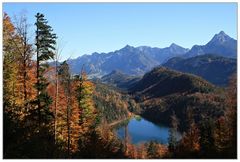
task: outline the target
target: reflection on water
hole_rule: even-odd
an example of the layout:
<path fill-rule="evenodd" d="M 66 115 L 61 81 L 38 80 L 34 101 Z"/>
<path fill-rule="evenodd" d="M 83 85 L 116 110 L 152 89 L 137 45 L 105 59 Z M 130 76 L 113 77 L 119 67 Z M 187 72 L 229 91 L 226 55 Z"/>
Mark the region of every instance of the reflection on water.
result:
<path fill-rule="evenodd" d="M 157 125 L 143 118 L 142 118 L 136 117 L 138 118 L 133 118 L 128 121 L 125 121 L 116 127 L 116 132 L 119 138 L 124 139 L 124 138 L 126 135 L 126 133 L 129 134 L 129 137 L 132 143 L 137 144 L 137 143 L 146 142 L 153 140 L 160 142 L 158 143 L 166 144 L 168 143 L 169 131 L 170 128 L 162 125 Z M 180 138 L 180 133 L 178 133 L 178 137 Z"/>

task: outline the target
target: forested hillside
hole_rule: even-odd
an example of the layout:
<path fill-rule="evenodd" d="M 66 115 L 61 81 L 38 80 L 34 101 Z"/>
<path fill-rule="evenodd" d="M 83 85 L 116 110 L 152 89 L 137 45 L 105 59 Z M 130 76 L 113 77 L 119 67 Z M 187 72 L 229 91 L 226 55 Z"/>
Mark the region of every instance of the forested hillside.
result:
<path fill-rule="evenodd" d="M 84 159 L 110 158 L 118 159 L 193 158 L 236 158 L 237 154 L 237 77 L 234 72 L 225 88 L 220 88 L 197 76 L 161 67 L 149 68 L 145 62 L 143 69 L 151 70 L 142 77 L 128 76 L 116 71 L 100 79 L 90 80 L 85 67 L 78 68 L 78 73 L 72 73 L 68 60 L 60 62 L 60 54 L 57 48 L 57 34 L 48 22 L 46 16 L 40 13 L 35 14 L 35 26 L 34 41 L 30 41 L 29 28 L 27 18 L 21 14 L 14 23 L 8 15 L 4 12 L 3 23 L 3 145 L 3 159 Z M 157 141 L 149 141 L 133 145 L 126 126 L 123 140 L 119 138 L 113 125 L 121 121 L 129 120 L 136 115 L 139 115 L 151 121 L 156 125 L 161 124 L 169 127 L 168 144 L 165 145 Z M 172 44 L 166 55 L 174 55 L 173 51 L 181 51 L 175 55 L 185 53 L 187 50 Z M 131 59 L 135 59 L 135 49 L 127 47 L 120 52 L 131 51 Z M 134 61 L 138 62 L 146 57 L 143 53 Z M 177 132 L 181 132 L 181 138 L 177 137 Z M 145 52 L 144 47 L 137 49 Z M 132 64 L 126 67 L 131 68 Z"/>
<path fill-rule="evenodd" d="M 35 40 L 36 44 L 32 44 L 27 41 L 29 37 L 28 33 L 27 22 L 25 16 L 19 19 L 21 26 L 14 26 L 9 16 L 5 13 L 3 20 L 3 51 L 4 57 L 3 68 L 4 88 L 3 92 L 4 132 L 4 158 L 97 158 L 105 158 L 114 157 L 123 158 L 127 157 L 121 148 L 121 141 L 117 140 L 109 129 L 105 128 L 103 121 L 99 120 L 100 111 L 95 108 L 95 104 L 93 98 L 93 93 L 95 90 L 95 85 L 87 79 L 87 75 L 82 71 L 79 75 L 71 76 L 67 62 L 63 62 L 60 66 L 51 67 L 46 64 L 46 60 L 53 59 L 57 62 L 58 54 L 55 48 L 57 35 L 53 33 L 53 29 L 48 24 L 43 14 L 36 14 L 36 27 Z M 32 58 L 35 56 L 36 60 Z"/>
<path fill-rule="evenodd" d="M 120 71 L 116 70 L 115 70 L 110 73 L 106 75 L 101 78 L 101 82 L 112 85 L 121 89 L 122 90 L 126 90 L 134 86 L 135 83 L 141 79 L 141 76 L 135 77 L 137 76 L 132 76 L 125 74 Z"/>
<path fill-rule="evenodd" d="M 176 70 L 183 72 L 194 74 L 199 76 L 218 86 L 224 86 L 228 85 L 229 78 L 235 73 L 236 73 L 237 65 L 237 60 L 233 58 L 230 58 L 219 56 L 216 54 L 204 54 L 206 55 L 202 55 L 186 59 L 178 57 L 173 58 L 164 63 L 163 66 Z"/>
<path fill-rule="evenodd" d="M 134 97 L 136 101 L 140 106 L 142 116 L 156 123 L 164 123 L 171 126 L 172 130 L 170 133 L 169 150 L 174 158 L 188 158 L 192 157 L 205 158 L 214 158 L 218 157 L 225 158 L 234 157 L 236 146 L 236 134 L 234 135 L 236 128 L 234 122 L 236 119 L 236 80 L 236 75 L 230 79 L 230 86 L 226 89 L 218 88 L 204 80 L 196 76 L 175 71 L 162 67 L 158 67 L 147 73 L 143 77 L 134 87 L 130 89 L 130 92 Z M 183 138 L 178 142 L 176 142 L 176 130 L 183 132 Z M 220 129 L 230 129 L 232 136 L 224 135 L 225 130 Z M 228 144 L 224 146 L 224 141 L 220 142 L 224 137 Z M 229 122 L 233 124 L 227 128 L 224 126 Z M 217 134 L 221 132 L 222 134 Z"/>
<path fill-rule="evenodd" d="M 129 95 L 125 92 L 122 92 L 116 88 L 110 86 L 102 83 L 96 82 L 95 84 L 96 86 L 93 99 L 96 105 L 96 107 L 100 112 L 102 120 L 104 120 L 104 119 L 109 123 L 120 120 L 127 119 L 131 116 L 133 112 L 137 112 L 140 111 L 139 105 L 137 105 L 134 99 Z"/>

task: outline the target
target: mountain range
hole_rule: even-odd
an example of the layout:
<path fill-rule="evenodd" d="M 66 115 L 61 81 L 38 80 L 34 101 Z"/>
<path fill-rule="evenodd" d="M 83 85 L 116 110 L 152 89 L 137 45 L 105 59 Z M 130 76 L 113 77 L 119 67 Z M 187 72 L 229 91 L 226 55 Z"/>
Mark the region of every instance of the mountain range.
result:
<path fill-rule="evenodd" d="M 191 50 L 186 53 L 185 56 L 186 57 L 192 57 L 200 55 L 212 53 L 217 54 L 221 56 L 233 58 L 236 58 L 237 56 L 237 41 L 234 39 L 230 37 L 222 31 L 219 33 L 214 35 L 214 37 L 205 45 L 194 45 L 191 49 Z"/>
<path fill-rule="evenodd" d="M 146 72 L 150 70 L 154 67 L 173 57 L 180 56 L 184 55 L 188 50 L 179 46 L 175 44 L 171 44 L 169 47 L 163 48 L 154 48 L 146 46 L 135 47 L 127 45 L 123 48 L 109 53 L 96 53 L 96 52 L 91 55 L 85 55 L 81 56 L 76 59 L 69 60 L 68 62 L 71 67 L 72 73 L 79 73 L 82 66 L 84 65 L 87 72 L 92 76 L 102 76 L 107 74 L 115 70 L 119 70 L 126 74 L 133 75 L 142 75 Z"/>
<path fill-rule="evenodd" d="M 76 74 L 80 72 L 84 65 L 84 68 L 91 78 L 96 77 L 100 78 L 101 77 L 112 72 L 114 70 L 119 70 L 126 74 L 140 76 L 149 71 L 153 68 L 162 64 L 166 62 L 170 59 L 174 57 L 182 57 L 187 58 L 205 54 L 208 53 L 214 53 L 214 54 L 226 57 L 236 58 L 237 54 L 237 41 L 221 31 L 217 34 L 205 45 L 195 45 L 190 49 L 185 48 L 180 46 L 173 43 L 168 47 L 164 48 L 151 47 L 147 46 L 134 47 L 129 45 L 127 45 L 121 49 L 113 52 L 105 53 L 98 53 L 96 52 L 90 55 L 84 55 L 77 58 L 68 60 L 72 73 Z"/>
<path fill-rule="evenodd" d="M 169 67 L 168 68 L 183 72 L 189 73 L 197 75 L 214 84 L 220 86 L 224 86 L 228 85 L 229 82 L 229 78 L 234 74 L 232 73 L 236 73 L 237 67 L 237 60 L 233 58 L 229 58 L 216 55 L 212 54 L 204 54 L 206 55 L 201 55 L 189 58 L 175 57 L 170 59 L 165 63 L 161 66 Z"/>

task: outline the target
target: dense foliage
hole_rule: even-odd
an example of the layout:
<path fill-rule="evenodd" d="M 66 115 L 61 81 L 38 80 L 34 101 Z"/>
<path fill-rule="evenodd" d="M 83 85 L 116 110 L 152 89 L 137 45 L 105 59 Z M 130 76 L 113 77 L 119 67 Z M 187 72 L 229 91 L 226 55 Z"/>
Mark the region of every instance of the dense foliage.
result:
<path fill-rule="evenodd" d="M 166 156 L 173 158 L 236 158 L 236 129 L 236 114 L 237 96 L 236 75 L 232 76 L 229 87 L 225 89 L 215 87 L 209 83 L 193 75 L 184 74 L 179 72 L 160 67 L 155 69 L 143 76 L 143 77 L 131 90 L 131 92 L 140 106 L 142 116 L 156 123 L 164 123 L 172 127 L 170 130 L 169 147 L 169 154 Z M 182 139 L 178 141 L 175 132 L 178 130 L 182 132 Z M 182 83 L 181 80 L 185 80 Z"/>
<path fill-rule="evenodd" d="M 163 68 L 156 68 L 145 74 L 141 80 L 133 80 L 130 89 L 122 90 L 102 83 L 98 81 L 92 82 L 88 77 L 83 68 L 79 74 L 72 76 L 67 60 L 59 64 L 56 58 L 57 52 L 55 46 L 57 38 L 43 14 L 37 13 L 36 20 L 35 45 L 29 42 L 27 18 L 18 19 L 22 23 L 13 23 L 8 15 L 4 12 L 3 23 L 3 140 L 3 157 L 8 159 L 25 158 L 141 158 L 236 158 L 237 150 L 237 92 L 236 75 L 232 76 L 228 88 L 218 88 L 199 77 Z M 148 142 L 136 145 L 132 144 L 126 126 L 123 140 L 118 139 L 111 126 L 134 115 L 138 114 L 156 123 L 160 122 L 170 126 L 168 145 L 162 145 L 155 141 Z M 49 66 L 47 61 L 55 58 L 55 66 Z M 182 133 L 181 139 L 177 135 L 177 130 Z M 119 83 L 124 77 L 117 78 Z"/>
<path fill-rule="evenodd" d="M 4 122 L 4 158 L 96 158 L 125 157 L 124 153 L 121 149 L 121 141 L 117 140 L 114 135 L 102 122 L 98 120 L 98 112 L 95 107 L 93 100 L 94 84 L 87 79 L 87 75 L 82 71 L 78 76 L 72 76 L 69 71 L 69 65 L 65 62 L 56 67 L 49 67 L 46 62 L 49 58 L 53 58 L 56 53 L 54 46 L 56 36 L 51 34 L 52 29 L 48 24 L 43 14 L 36 14 L 36 43 L 35 49 L 33 44 L 25 44 L 20 42 L 23 38 L 12 22 L 8 15 L 4 14 L 3 23 L 3 31 L 4 47 L 3 51 L 4 63 L 3 75 L 4 81 L 4 98 L 3 102 Z M 22 46 L 34 47 L 34 50 L 27 51 L 28 59 L 22 62 Z M 31 57 L 37 54 L 36 61 Z M 96 144 L 102 148 L 96 147 Z M 15 45 L 19 42 L 19 46 Z M 26 23 L 26 20 L 21 23 Z"/>
<path fill-rule="evenodd" d="M 140 111 L 139 105 L 132 99 L 130 95 L 126 94 L 115 88 L 99 82 L 95 82 L 96 88 L 94 94 L 94 100 L 96 107 L 99 111 L 101 118 L 101 120 L 105 120 L 109 123 L 120 120 L 126 119 L 130 117 L 133 112 L 135 113 L 139 111 Z"/>

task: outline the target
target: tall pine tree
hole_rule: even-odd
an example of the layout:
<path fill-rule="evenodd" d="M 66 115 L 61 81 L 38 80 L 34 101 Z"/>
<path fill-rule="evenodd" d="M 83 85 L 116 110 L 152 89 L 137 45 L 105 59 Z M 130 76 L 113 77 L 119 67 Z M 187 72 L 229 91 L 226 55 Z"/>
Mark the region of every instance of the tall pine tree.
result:
<path fill-rule="evenodd" d="M 54 52 L 55 48 L 54 46 L 56 43 L 56 34 L 53 33 L 53 31 L 52 27 L 48 25 L 48 21 L 45 19 L 43 14 L 37 13 L 36 18 L 36 24 L 35 22 L 36 28 L 36 41 L 35 46 L 36 44 L 37 62 L 37 77 L 36 75 L 37 81 L 36 85 L 37 93 L 37 97 L 36 102 L 37 106 L 38 122 L 40 128 L 41 124 L 45 124 L 48 122 L 52 115 L 49 110 L 49 105 L 51 104 L 52 100 L 50 96 L 48 94 L 46 90 L 48 83 L 45 77 L 44 78 L 44 73 L 48 65 L 46 62 L 47 60 L 55 58 L 54 57 Z"/>

